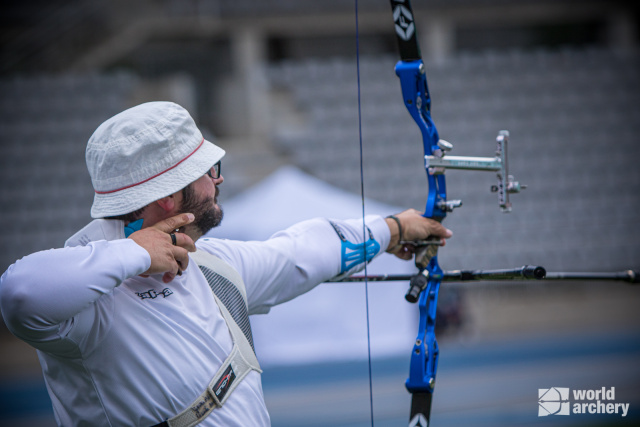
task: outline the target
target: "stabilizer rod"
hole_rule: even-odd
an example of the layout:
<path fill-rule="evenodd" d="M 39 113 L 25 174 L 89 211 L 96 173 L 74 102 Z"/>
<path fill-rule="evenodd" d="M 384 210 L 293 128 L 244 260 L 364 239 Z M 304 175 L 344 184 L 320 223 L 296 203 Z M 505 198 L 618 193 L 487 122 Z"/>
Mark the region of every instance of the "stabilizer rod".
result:
<path fill-rule="evenodd" d="M 617 272 L 551 272 L 547 273 L 546 278 L 548 280 L 589 280 L 593 281 L 604 280 L 625 281 L 634 284 L 640 283 L 640 271 L 628 270 Z"/>
<path fill-rule="evenodd" d="M 547 272 L 543 267 L 537 266 L 525 266 L 517 269 L 495 270 L 459 270 L 445 271 L 442 278 L 442 282 L 491 281 L 533 280 L 560 280 L 623 281 L 635 284 L 640 283 L 640 271 L 636 270 L 629 270 L 617 272 Z M 388 281 L 405 281 L 409 280 L 416 275 L 400 274 L 389 274 L 385 275 L 356 276 L 352 276 L 339 280 L 331 280 L 327 282 L 360 282 L 369 281 L 373 282 Z"/>

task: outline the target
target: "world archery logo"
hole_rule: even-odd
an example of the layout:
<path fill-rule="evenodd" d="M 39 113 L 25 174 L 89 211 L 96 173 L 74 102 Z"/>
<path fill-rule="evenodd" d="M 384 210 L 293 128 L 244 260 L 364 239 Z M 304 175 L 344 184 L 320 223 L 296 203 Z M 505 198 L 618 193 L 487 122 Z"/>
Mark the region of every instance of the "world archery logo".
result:
<path fill-rule="evenodd" d="M 539 389 L 539 405 L 538 416 L 558 415 L 589 414 L 604 414 L 619 415 L 622 417 L 627 417 L 629 411 L 630 403 L 622 403 L 616 401 L 616 392 L 615 387 L 586 390 L 570 390 L 569 388 L 551 387 L 553 388 Z M 570 395 L 573 395 L 573 402 L 570 402 Z"/>
<path fill-rule="evenodd" d="M 539 401 L 538 416 L 559 415 L 570 415 L 569 388 L 552 387 L 547 389 L 539 389 Z"/>
<path fill-rule="evenodd" d="M 410 422 L 409 427 L 428 427 L 428 422 L 423 414 L 417 414 Z"/>
<path fill-rule="evenodd" d="M 403 5 L 396 5 L 393 11 L 393 16 L 395 24 L 395 30 L 398 35 L 402 40 L 407 41 L 411 38 L 415 31 L 415 26 L 413 21 L 413 17 L 411 11 Z"/>

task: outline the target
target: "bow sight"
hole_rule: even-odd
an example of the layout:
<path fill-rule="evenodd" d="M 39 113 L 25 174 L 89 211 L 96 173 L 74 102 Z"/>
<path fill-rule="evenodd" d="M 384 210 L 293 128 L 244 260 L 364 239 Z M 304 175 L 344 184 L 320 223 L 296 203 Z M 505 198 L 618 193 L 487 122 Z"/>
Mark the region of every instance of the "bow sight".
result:
<path fill-rule="evenodd" d="M 514 179 L 513 175 L 509 175 L 507 150 L 509 137 L 509 131 L 501 130 L 496 138 L 497 146 L 495 157 L 477 157 L 449 156 L 445 154 L 453 149 L 453 144 L 441 139 L 437 143 L 438 149 L 434 150 L 434 154 L 425 156 L 425 165 L 430 175 L 444 174 L 446 169 L 456 169 L 480 171 L 492 171 L 497 172 L 497 185 L 491 185 L 491 191 L 498 193 L 499 206 L 503 212 L 511 212 L 511 205 L 508 194 L 517 193 L 526 188 L 526 185 L 522 185 Z M 460 200 L 445 202 L 439 202 L 438 207 L 448 212 L 463 204 Z"/>

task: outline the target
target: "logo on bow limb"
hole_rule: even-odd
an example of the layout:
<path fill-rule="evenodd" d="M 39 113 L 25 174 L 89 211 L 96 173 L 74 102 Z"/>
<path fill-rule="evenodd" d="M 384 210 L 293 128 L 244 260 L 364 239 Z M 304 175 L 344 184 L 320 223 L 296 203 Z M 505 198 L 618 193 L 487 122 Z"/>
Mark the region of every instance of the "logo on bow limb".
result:
<path fill-rule="evenodd" d="M 415 25 L 413 21 L 413 16 L 410 10 L 406 7 L 402 5 L 396 5 L 393 11 L 393 16 L 395 24 L 395 29 L 398 36 L 405 40 L 409 40 L 415 31 Z"/>
<path fill-rule="evenodd" d="M 428 427 L 428 422 L 425 417 L 421 414 L 417 414 L 409 423 L 409 427 Z"/>

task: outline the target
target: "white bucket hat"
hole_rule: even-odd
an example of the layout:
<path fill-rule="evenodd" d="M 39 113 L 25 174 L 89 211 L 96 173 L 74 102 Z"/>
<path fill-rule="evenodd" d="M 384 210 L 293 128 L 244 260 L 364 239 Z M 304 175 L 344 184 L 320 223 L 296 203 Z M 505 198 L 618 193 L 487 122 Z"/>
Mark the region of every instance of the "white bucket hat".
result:
<path fill-rule="evenodd" d="M 154 201 L 179 191 L 202 176 L 225 155 L 225 150 L 205 140 L 188 112 L 179 105 L 169 102 L 149 102 L 126 110 L 109 119 L 99 126 L 89 140 L 86 151 L 86 161 L 95 193 L 91 214 L 94 219 L 125 214 L 135 211 Z"/>

